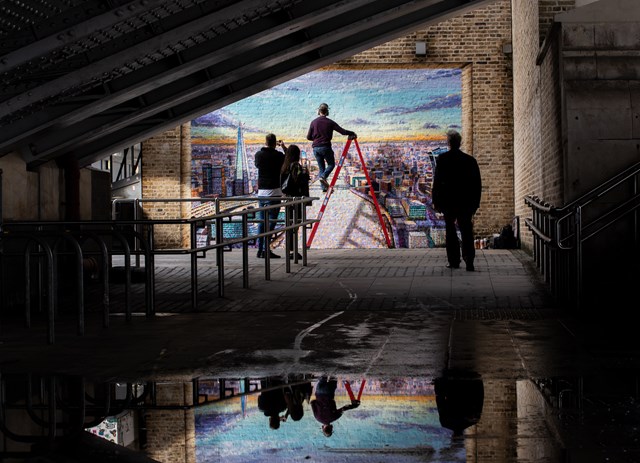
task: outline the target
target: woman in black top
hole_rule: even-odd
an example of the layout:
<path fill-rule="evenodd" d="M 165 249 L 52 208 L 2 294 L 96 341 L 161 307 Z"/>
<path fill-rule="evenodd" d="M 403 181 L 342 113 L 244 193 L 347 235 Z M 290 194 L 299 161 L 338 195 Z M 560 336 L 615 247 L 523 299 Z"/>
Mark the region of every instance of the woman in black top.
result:
<path fill-rule="evenodd" d="M 286 188 L 283 186 L 283 193 L 287 196 L 296 197 L 309 196 L 309 185 L 310 177 L 308 169 L 300 163 L 300 157 L 301 153 L 300 148 L 296 145 L 289 145 L 286 150 L 285 155 L 285 159 L 281 169 L 281 183 L 287 182 Z M 300 221 L 302 218 L 302 204 L 295 205 L 295 210 L 296 220 Z M 293 241 L 293 230 L 288 231 L 290 247 L 287 251 L 292 251 Z M 299 253 L 296 258 L 301 259 L 302 257 Z M 293 258 L 293 252 L 290 257 Z"/>

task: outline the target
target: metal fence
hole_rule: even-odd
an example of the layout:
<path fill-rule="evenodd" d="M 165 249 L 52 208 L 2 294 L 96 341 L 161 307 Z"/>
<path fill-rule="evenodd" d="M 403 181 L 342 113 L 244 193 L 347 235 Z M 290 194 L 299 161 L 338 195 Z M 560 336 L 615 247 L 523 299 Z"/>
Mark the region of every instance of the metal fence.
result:
<path fill-rule="evenodd" d="M 258 202 L 260 197 L 216 199 L 214 214 L 188 219 L 173 218 L 152 220 L 136 218 L 131 220 L 55 222 L 48 221 L 4 222 L 0 235 L 0 305 L 2 318 L 21 310 L 25 325 L 31 327 L 33 313 L 46 314 L 48 343 L 55 343 L 55 322 L 59 309 L 59 293 L 63 282 L 69 285 L 63 290 L 74 295 L 78 335 L 83 335 L 85 328 L 85 280 L 87 272 L 93 272 L 102 284 L 102 325 L 108 327 L 111 310 L 110 291 L 114 256 L 122 256 L 124 263 L 124 311 L 127 322 L 132 318 L 131 297 L 132 272 L 144 260 L 145 316 L 155 316 L 155 257 L 159 255 L 187 255 L 190 259 L 190 278 L 191 310 L 198 309 L 198 261 L 212 251 L 216 257 L 218 296 L 224 297 L 225 264 L 224 251 L 233 245 L 242 249 L 243 288 L 249 288 L 249 264 L 248 255 L 250 243 L 261 237 L 270 242 L 274 236 L 283 234 L 286 250 L 292 249 L 294 262 L 298 261 L 298 248 L 302 250 L 302 265 L 307 265 L 306 232 L 317 220 L 306 218 L 306 206 L 318 198 L 308 197 L 299 198 L 283 197 L 280 203 L 262 207 L 233 208 L 227 212 L 221 211 L 221 203 L 234 201 L 246 204 Z M 188 246 L 158 249 L 154 245 L 157 226 L 178 225 L 188 230 Z M 278 227 L 269 231 L 267 210 L 284 207 L 284 220 L 278 220 Z M 212 239 L 198 244 L 198 231 L 204 228 L 215 231 Z M 222 232 L 226 224 L 237 224 L 241 233 L 230 238 Z M 17 268 L 22 274 L 23 286 L 9 284 L 6 277 L 10 272 L 15 280 Z M 270 280 L 271 271 L 269 253 L 265 253 L 264 266 L 264 279 Z M 249 224 L 261 222 L 264 227 L 263 233 L 249 233 Z M 288 251 L 285 256 L 285 272 L 291 273 L 291 259 Z M 73 271 L 61 275 L 61 263 Z M 193 200 L 162 200 L 145 200 L 150 202 L 189 201 Z"/>

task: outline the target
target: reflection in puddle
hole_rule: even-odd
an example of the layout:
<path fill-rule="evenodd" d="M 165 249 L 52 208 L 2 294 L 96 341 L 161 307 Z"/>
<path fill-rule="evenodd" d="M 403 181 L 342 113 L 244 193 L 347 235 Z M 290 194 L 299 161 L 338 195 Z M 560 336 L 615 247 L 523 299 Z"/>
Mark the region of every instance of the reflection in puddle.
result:
<path fill-rule="evenodd" d="M 196 453 L 198 462 L 224 461 L 229 462 L 268 461 L 298 461 L 303 458 L 319 461 L 334 459 L 338 453 L 343 461 L 371 461 L 371 454 L 393 454 L 395 461 L 425 461 L 425 455 L 431 455 L 430 461 L 466 461 L 464 441 L 454 437 L 478 421 L 482 408 L 482 382 L 477 376 L 440 378 L 434 383 L 425 379 L 402 379 L 388 380 L 291 376 L 285 379 L 278 378 L 244 381 L 200 381 L 200 393 L 206 402 L 214 397 L 222 399 L 198 408 L 195 415 L 196 427 Z"/>
<path fill-rule="evenodd" d="M 640 424 L 639 375 L 635 372 L 614 377 L 544 378 L 525 380 L 485 378 L 471 371 L 449 370 L 433 380 L 425 378 L 326 377 L 304 374 L 277 377 L 218 379 L 198 377 L 189 381 L 94 382 L 81 377 L 58 375 L 0 375 L 0 461 L 8 463 L 30 461 L 152 462 L 173 463 L 326 461 L 371 462 L 496 462 L 507 463 L 577 461 L 584 463 L 608 461 L 640 462 Z"/>

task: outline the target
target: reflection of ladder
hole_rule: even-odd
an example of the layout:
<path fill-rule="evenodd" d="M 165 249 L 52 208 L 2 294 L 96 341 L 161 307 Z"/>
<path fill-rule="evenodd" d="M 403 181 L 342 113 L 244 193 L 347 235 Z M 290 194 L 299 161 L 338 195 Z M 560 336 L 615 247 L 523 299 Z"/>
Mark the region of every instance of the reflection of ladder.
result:
<path fill-rule="evenodd" d="M 307 249 L 311 246 L 314 237 L 330 198 L 332 194 L 341 169 L 343 165 L 352 140 L 348 139 L 346 143 L 334 174 L 318 214 L 317 220 L 314 224 L 310 235 L 307 242 Z M 376 197 L 371 180 L 362 155 L 357 139 L 353 139 L 361 164 L 362 168 L 365 174 L 367 182 L 369 186 L 370 194 L 376 210 L 382 230 L 384 234 L 388 248 L 392 247 L 391 243 L 382 215 L 379 204 Z"/>

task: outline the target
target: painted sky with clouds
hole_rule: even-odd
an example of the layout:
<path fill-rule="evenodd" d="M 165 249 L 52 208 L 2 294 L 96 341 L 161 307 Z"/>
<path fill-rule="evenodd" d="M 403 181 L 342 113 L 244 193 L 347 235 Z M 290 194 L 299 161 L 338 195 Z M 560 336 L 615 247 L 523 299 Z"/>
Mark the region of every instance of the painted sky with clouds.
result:
<path fill-rule="evenodd" d="M 245 141 L 262 143 L 266 132 L 273 132 L 281 139 L 291 143 L 305 142 L 310 121 L 315 118 L 318 105 L 323 102 L 330 105 L 330 117 L 344 128 L 356 132 L 361 142 L 412 140 L 424 140 L 442 137 L 448 127 L 461 128 L 461 72 L 457 69 L 393 69 L 388 70 L 328 70 L 316 71 L 289 81 L 196 119 L 192 123 L 192 138 L 194 143 L 217 143 L 226 139 L 235 140 L 237 125 L 240 120 L 245 128 Z"/>

